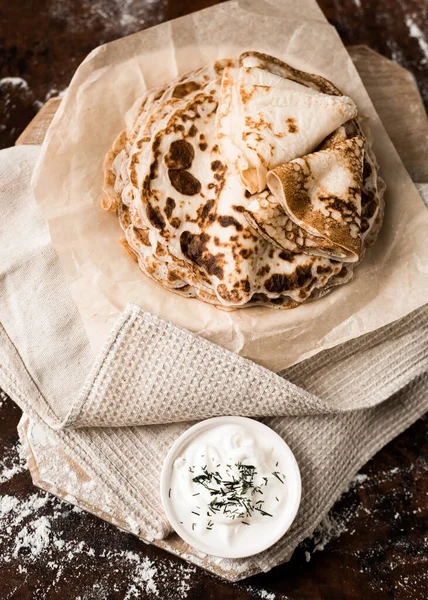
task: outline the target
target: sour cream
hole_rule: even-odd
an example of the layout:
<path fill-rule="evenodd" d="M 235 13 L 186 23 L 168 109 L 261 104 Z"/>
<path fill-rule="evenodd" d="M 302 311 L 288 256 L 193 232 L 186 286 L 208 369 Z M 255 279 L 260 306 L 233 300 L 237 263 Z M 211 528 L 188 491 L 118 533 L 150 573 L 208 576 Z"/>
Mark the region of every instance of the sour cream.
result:
<path fill-rule="evenodd" d="M 293 454 L 285 442 L 271 429 L 257 421 L 240 417 L 218 417 L 201 422 L 187 430 L 174 444 L 165 460 L 161 481 L 161 494 L 165 512 L 173 527 L 184 540 L 203 552 L 217 556 L 233 558 L 243 557 L 258 553 L 273 544 L 287 531 L 295 517 L 300 502 L 301 486 L 299 470 Z"/>

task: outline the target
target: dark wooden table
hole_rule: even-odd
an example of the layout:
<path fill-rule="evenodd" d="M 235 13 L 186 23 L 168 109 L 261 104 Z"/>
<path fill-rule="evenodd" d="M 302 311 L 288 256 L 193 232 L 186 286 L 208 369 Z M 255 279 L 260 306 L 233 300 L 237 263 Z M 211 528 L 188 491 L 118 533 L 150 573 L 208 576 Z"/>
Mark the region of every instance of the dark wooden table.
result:
<path fill-rule="evenodd" d="M 315 536 L 301 544 L 289 563 L 239 584 L 227 584 L 159 550 L 145 545 L 133 537 L 40 491 L 33 486 L 28 472 L 20 459 L 16 428 L 21 412 L 7 397 L 0 395 L 0 600 L 46 599 L 51 600 L 181 599 L 354 600 L 364 598 L 368 600 L 425 600 L 428 596 L 428 419 L 422 419 L 388 445 L 368 463 L 351 488 L 336 505 Z M 60 94 L 67 86 L 76 67 L 91 49 L 100 44 L 155 24 L 213 4 L 215 0 L 19 0 L 12 2 L 1 0 L 0 5 L 0 147 L 10 147 L 47 98 Z M 320 4 L 331 23 L 336 26 L 345 44 L 366 44 L 410 69 L 417 78 L 424 101 L 428 106 L 428 0 L 322 0 Z"/>

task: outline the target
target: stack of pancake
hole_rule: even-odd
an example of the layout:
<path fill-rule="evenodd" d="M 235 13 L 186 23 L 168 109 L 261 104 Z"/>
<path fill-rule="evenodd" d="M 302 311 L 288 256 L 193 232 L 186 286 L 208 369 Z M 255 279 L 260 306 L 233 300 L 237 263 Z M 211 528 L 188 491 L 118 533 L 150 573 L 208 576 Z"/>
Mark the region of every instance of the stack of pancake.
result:
<path fill-rule="evenodd" d="M 299 71 L 274 58 L 254 52 L 246 52 L 237 60 L 224 60 L 186 75 L 167 85 L 148 91 L 135 104 L 126 117 L 126 129 L 118 136 L 106 158 L 103 207 L 116 213 L 125 236 L 122 243 L 146 275 L 171 291 L 228 309 L 264 305 L 276 308 L 292 308 L 328 293 L 333 287 L 347 282 L 362 259 L 366 248 L 374 243 L 382 223 L 384 184 L 377 174 L 377 165 L 368 140 L 360 129 L 356 104 L 324 78 Z"/>

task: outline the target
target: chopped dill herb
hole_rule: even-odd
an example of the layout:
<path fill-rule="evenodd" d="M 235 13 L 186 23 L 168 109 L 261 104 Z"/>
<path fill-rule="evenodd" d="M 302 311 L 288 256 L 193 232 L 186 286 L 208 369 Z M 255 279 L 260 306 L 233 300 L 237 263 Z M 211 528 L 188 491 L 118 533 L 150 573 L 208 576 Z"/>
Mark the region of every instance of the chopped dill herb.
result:
<path fill-rule="evenodd" d="M 233 464 L 227 464 L 226 475 L 220 473 L 218 469 L 221 465 L 217 465 L 213 471 L 209 470 L 207 465 L 203 466 L 197 475 L 192 478 L 192 482 L 203 487 L 210 493 L 211 499 L 208 504 L 207 517 L 211 517 L 217 514 L 221 514 L 232 520 L 240 519 L 243 523 L 249 525 L 248 521 L 243 521 L 242 519 L 250 517 L 257 511 L 263 516 L 272 516 L 271 514 L 263 510 L 264 500 L 258 497 L 264 494 L 261 486 L 266 487 L 269 482 L 268 477 L 261 477 L 262 484 L 256 481 L 257 471 L 255 465 L 248 465 L 241 462 L 237 462 Z M 205 527 L 210 530 L 214 523 L 210 519 Z M 278 472 L 272 473 L 283 483 Z M 191 511 L 195 515 L 200 516 L 199 512 Z M 199 496 L 199 492 L 192 495 Z M 199 506 L 195 507 L 200 510 Z"/>
<path fill-rule="evenodd" d="M 283 485 L 284 483 L 284 482 L 279 475 L 280 475 L 278 471 L 276 471 L 272 473 Z"/>

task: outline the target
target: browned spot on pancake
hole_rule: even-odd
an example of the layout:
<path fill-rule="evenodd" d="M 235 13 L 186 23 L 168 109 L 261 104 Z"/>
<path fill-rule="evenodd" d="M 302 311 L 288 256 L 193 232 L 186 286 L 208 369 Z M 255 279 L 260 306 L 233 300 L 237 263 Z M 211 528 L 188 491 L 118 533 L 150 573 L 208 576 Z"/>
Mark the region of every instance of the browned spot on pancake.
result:
<path fill-rule="evenodd" d="M 297 133 L 299 130 L 297 125 L 295 119 L 290 117 L 286 120 L 288 127 L 289 134 L 290 133 Z"/>
<path fill-rule="evenodd" d="M 258 238 L 257 236 L 253 234 L 250 230 L 245 230 L 242 235 L 244 239 L 248 240 L 251 239 L 256 242 Z M 273 254 L 273 248 L 272 251 L 272 256 L 269 257 L 272 258 Z"/>
<path fill-rule="evenodd" d="M 217 286 L 217 292 L 220 297 L 227 302 L 232 303 L 237 303 L 241 301 L 241 295 L 239 291 L 235 289 L 229 290 L 225 284 L 221 284 Z"/>
<path fill-rule="evenodd" d="M 175 217 L 170 220 L 170 225 L 176 229 L 178 229 L 180 227 L 181 221 L 178 217 Z"/>
<path fill-rule="evenodd" d="M 355 206 L 351 199 L 349 201 L 334 195 L 328 196 L 319 196 L 319 197 L 321 201 L 325 203 L 329 209 L 335 210 L 341 213 L 345 213 L 347 210 L 351 214 L 355 212 Z M 361 190 L 349 187 L 348 189 L 350 193 L 357 194 Z"/>
<path fill-rule="evenodd" d="M 154 179 L 157 177 L 157 162 L 156 160 L 152 162 L 150 166 L 150 170 L 149 179 L 153 180 Z"/>
<path fill-rule="evenodd" d="M 211 211 L 215 204 L 215 200 L 211 199 L 212 200 L 209 200 L 202 206 L 197 209 L 197 217 L 196 221 L 200 226 L 204 225 L 205 221 L 207 220 L 209 216 Z"/>
<path fill-rule="evenodd" d="M 215 187 L 215 184 L 213 183 L 209 183 L 207 186 L 208 189 L 211 189 Z"/>
<path fill-rule="evenodd" d="M 158 207 L 154 207 L 147 201 L 146 208 L 147 217 L 152 225 L 156 228 L 160 230 L 164 229 L 166 224 L 163 215 Z"/>
<path fill-rule="evenodd" d="M 197 82 L 193 81 L 189 81 L 177 85 L 174 89 L 172 97 L 177 98 L 183 98 L 196 90 L 200 89 L 201 85 Z"/>
<path fill-rule="evenodd" d="M 198 132 L 198 130 L 197 128 L 193 123 L 188 132 L 188 136 L 191 137 L 195 137 Z"/>
<path fill-rule="evenodd" d="M 147 229 L 139 229 L 135 227 L 133 229 L 136 236 L 140 240 L 142 244 L 148 247 L 150 247 L 151 246 L 149 236 L 149 230 Z"/>
<path fill-rule="evenodd" d="M 207 249 L 207 244 L 210 239 L 209 235 L 205 233 L 197 234 L 193 234 L 189 231 L 185 230 L 180 236 L 180 244 L 181 250 L 184 256 L 204 269 L 209 275 L 213 275 L 220 279 L 222 279 L 224 275 L 223 269 L 225 262 L 225 257 L 223 253 L 213 254 Z"/>
<path fill-rule="evenodd" d="M 170 181 L 173 187 L 179 192 L 184 195 L 193 196 L 201 191 L 201 184 L 199 180 L 194 177 L 191 173 L 185 170 L 169 169 L 168 174 Z"/>
<path fill-rule="evenodd" d="M 244 259 L 248 259 L 251 256 L 253 252 L 251 249 L 243 248 L 242 250 L 241 248 L 240 254 Z"/>
<path fill-rule="evenodd" d="M 199 143 L 199 147 L 201 151 L 205 151 L 207 148 L 207 144 L 203 142 L 201 143 Z"/>
<path fill-rule="evenodd" d="M 179 274 L 178 274 L 174 271 L 173 270 L 169 270 L 167 276 L 169 281 L 173 282 L 179 280 L 180 278 Z"/>
<path fill-rule="evenodd" d="M 168 219 L 169 220 L 172 215 L 173 211 L 176 206 L 176 203 L 174 199 L 170 197 L 169 196 L 166 200 L 166 204 L 165 209 L 164 211 L 166 216 Z"/>
<path fill-rule="evenodd" d="M 226 301 L 232 303 L 238 303 L 242 301 L 243 297 L 242 292 L 247 295 L 250 291 L 250 283 L 248 277 L 240 281 L 235 282 L 233 286 L 234 289 L 229 290 L 225 284 L 221 284 L 217 286 L 217 292 L 220 297 Z"/>
<path fill-rule="evenodd" d="M 273 274 L 265 283 L 266 290 L 271 293 L 281 293 L 298 289 L 308 284 L 312 280 L 311 265 L 299 265 L 293 273 L 289 275 L 281 274 Z"/>
<path fill-rule="evenodd" d="M 293 262 L 295 257 L 293 254 L 293 253 L 282 250 L 279 255 L 279 258 L 282 260 L 289 262 Z"/>
<path fill-rule="evenodd" d="M 245 207 L 244 207 L 240 205 L 233 205 L 232 208 L 233 209 L 237 212 L 239 213 L 243 213 L 245 211 Z"/>
<path fill-rule="evenodd" d="M 245 190 L 245 197 L 247 198 L 251 197 L 251 193 L 247 190 Z"/>
<path fill-rule="evenodd" d="M 241 280 L 241 288 L 244 292 L 249 293 L 251 288 L 250 284 L 249 279 L 247 276 L 245 279 Z"/>
<path fill-rule="evenodd" d="M 243 226 L 233 217 L 232 216 L 220 215 L 217 219 L 221 226 L 224 227 L 234 226 L 238 232 L 243 230 Z"/>
<path fill-rule="evenodd" d="M 263 142 L 264 138 L 260 133 L 255 133 L 251 131 L 250 132 L 246 132 L 242 134 L 242 139 L 246 141 L 250 138 L 251 138 L 258 142 Z M 278 137 L 282 137 L 285 135 L 283 134 L 274 134 Z"/>
<path fill-rule="evenodd" d="M 166 164 L 169 169 L 186 169 L 190 167 L 194 158 L 194 149 L 192 145 L 185 140 L 180 139 L 172 142 L 169 148 L 169 150 L 164 159 Z"/>
<path fill-rule="evenodd" d="M 218 152 L 219 150 L 219 148 L 217 144 L 216 143 L 213 147 L 213 152 Z"/>
<path fill-rule="evenodd" d="M 215 62 L 214 65 L 214 69 L 217 74 L 221 74 L 226 67 L 233 67 L 234 65 L 234 60 L 232 59 L 222 59 L 220 60 Z"/>
<path fill-rule="evenodd" d="M 213 160 L 211 164 L 211 169 L 214 171 L 216 171 L 223 168 L 225 166 L 218 160 Z"/>
<path fill-rule="evenodd" d="M 240 93 L 241 99 L 243 104 L 246 104 L 251 99 L 253 95 L 256 90 L 255 86 L 251 91 L 248 92 L 242 88 L 240 91 Z M 263 88 L 267 86 L 265 86 L 257 86 L 257 88 Z"/>
<path fill-rule="evenodd" d="M 158 242 L 156 245 L 156 254 L 161 257 L 163 256 L 163 257 L 167 255 L 167 251 L 165 247 L 164 247 Z"/>
<path fill-rule="evenodd" d="M 270 266 L 268 265 L 263 265 L 265 266 L 261 267 L 257 273 L 257 274 L 259 277 L 263 277 L 269 273 L 270 271 Z"/>
<path fill-rule="evenodd" d="M 270 124 L 264 119 L 260 116 L 259 120 L 256 120 L 249 116 L 245 116 L 245 126 L 253 129 L 254 130 L 259 131 L 263 129 L 268 129 L 270 128 Z"/>
<path fill-rule="evenodd" d="M 157 136 L 153 142 L 152 146 L 153 156 L 154 154 L 154 159 L 150 166 L 150 172 L 149 179 L 154 179 L 157 177 L 158 167 L 158 159 L 160 152 L 159 148 L 160 146 L 161 140 L 159 136 Z"/>

